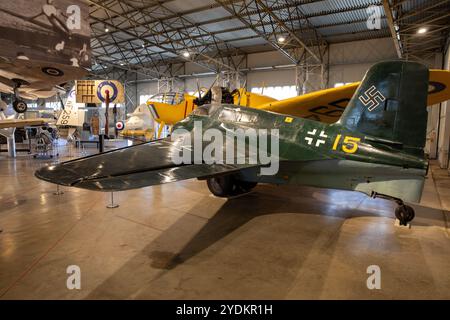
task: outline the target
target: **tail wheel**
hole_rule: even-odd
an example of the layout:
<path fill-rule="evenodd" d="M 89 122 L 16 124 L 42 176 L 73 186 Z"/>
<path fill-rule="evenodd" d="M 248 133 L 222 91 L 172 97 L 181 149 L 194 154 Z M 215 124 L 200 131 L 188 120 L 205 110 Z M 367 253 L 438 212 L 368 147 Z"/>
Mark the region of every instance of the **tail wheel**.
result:
<path fill-rule="evenodd" d="M 415 213 L 413 208 L 407 205 L 401 205 L 396 208 L 395 213 L 396 218 L 400 221 L 400 225 L 402 225 L 406 226 L 409 222 L 413 220 L 415 216 Z"/>
<path fill-rule="evenodd" d="M 27 108 L 27 104 L 24 101 L 20 100 L 15 100 L 13 103 L 13 109 L 18 113 L 22 113 L 26 112 Z"/>
<path fill-rule="evenodd" d="M 207 179 L 207 185 L 212 194 L 219 197 L 227 197 L 232 195 L 235 187 L 233 176 L 229 175 L 228 176 L 212 177 L 214 178 Z"/>

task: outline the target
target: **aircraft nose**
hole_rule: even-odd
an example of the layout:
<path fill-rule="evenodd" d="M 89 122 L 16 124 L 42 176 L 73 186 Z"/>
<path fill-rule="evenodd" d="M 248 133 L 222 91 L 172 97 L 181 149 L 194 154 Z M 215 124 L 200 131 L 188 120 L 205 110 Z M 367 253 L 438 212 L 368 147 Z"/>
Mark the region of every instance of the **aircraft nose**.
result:
<path fill-rule="evenodd" d="M 38 178 L 48 182 L 66 186 L 71 186 L 82 178 L 82 176 L 76 172 L 70 170 L 63 165 L 49 165 L 51 166 L 46 166 L 39 169 L 35 172 L 35 176 Z"/>

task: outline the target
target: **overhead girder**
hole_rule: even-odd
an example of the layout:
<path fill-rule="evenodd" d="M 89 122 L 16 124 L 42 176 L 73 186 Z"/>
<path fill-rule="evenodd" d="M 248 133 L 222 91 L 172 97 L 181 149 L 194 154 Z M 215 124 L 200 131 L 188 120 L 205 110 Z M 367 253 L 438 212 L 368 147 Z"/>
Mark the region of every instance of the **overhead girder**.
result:
<path fill-rule="evenodd" d="M 235 70 L 235 68 L 219 58 L 207 54 L 211 49 L 211 40 L 217 47 L 223 43 L 212 34 L 205 33 L 204 39 L 194 39 L 188 35 L 198 33 L 205 32 L 180 16 L 178 22 L 183 24 L 186 28 L 194 28 L 195 30 L 184 31 L 183 34 L 187 39 L 180 39 L 173 33 L 167 32 L 168 22 L 160 18 L 157 23 L 151 24 L 144 21 L 139 21 L 134 17 L 116 11 L 102 4 L 97 0 L 87 0 L 92 4 L 105 10 L 108 14 L 113 13 L 117 20 L 118 16 L 134 26 L 133 31 L 122 29 L 120 31 L 129 36 L 135 39 L 140 39 L 144 45 L 148 45 L 153 46 L 177 56 L 186 61 L 190 61 L 208 69 L 215 71 L 222 69 Z M 111 23 L 112 19 L 101 20 L 94 17 L 90 17 L 95 21 L 101 22 L 106 26 L 113 29 L 118 25 Z M 161 38 L 171 40 L 167 45 L 161 45 Z M 142 10 L 145 15 L 152 18 L 152 13 Z M 204 46 L 196 49 L 190 48 L 195 44 Z M 144 29 L 144 32 L 137 32 L 138 27 Z M 115 0 L 117 3 L 126 5 L 120 0 Z M 96 37 L 97 41 L 102 42 L 102 38 Z M 130 3 L 126 3 L 127 7 L 131 7 Z M 190 55 L 184 55 L 187 51 Z M 226 48 L 230 45 L 224 44 Z M 210 42 L 206 42 L 206 37 Z M 108 36 L 113 37 L 113 35 Z"/>
<path fill-rule="evenodd" d="M 326 45 L 326 42 L 321 38 L 319 33 L 310 25 L 308 20 L 301 11 L 301 5 L 297 2 L 289 0 L 281 0 L 276 2 L 285 4 L 283 14 L 288 17 L 291 22 L 290 27 L 283 21 L 283 17 L 278 16 L 273 9 L 262 0 L 254 0 L 239 2 L 230 2 L 226 0 L 214 0 L 242 23 L 262 38 L 266 40 L 269 44 L 284 55 L 295 64 L 299 63 L 300 58 L 296 53 L 298 52 L 297 48 L 304 48 L 315 63 L 322 63 L 321 45 Z M 307 43 L 297 35 L 297 31 L 294 26 L 294 19 L 296 18 L 295 22 L 299 24 L 297 27 L 301 33 L 304 26 L 310 28 L 314 34 L 314 38 Z M 260 21 L 268 21 L 271 25 L 256 26 Z M 278 40 L 281 36 L 287 40 L 282 42 Z M 315 47 L 315 52 L 312 47 Z"/>

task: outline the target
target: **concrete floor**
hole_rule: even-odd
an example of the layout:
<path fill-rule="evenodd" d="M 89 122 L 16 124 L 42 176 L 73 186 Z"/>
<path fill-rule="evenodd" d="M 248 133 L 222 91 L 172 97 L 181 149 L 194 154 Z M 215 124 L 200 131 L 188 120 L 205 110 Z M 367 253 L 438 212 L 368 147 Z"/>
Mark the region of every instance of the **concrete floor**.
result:
<path fill-rule="evenodd" d="M 411 229 L 394 227 L 393 204 L 384 200 L 373 200 L 360 193 L 299 187 L 258 186 L 252 193 L 228 201 L 211 196 L 204 182 L 192 180 L 115 194 L 121 207 L 106 210 L 109 194 L 64 188 L 64 195 L 54 196 L 55 186 L 34 178 L 33 172 L 49 160 L 36 160 L 26 155 L 13 160 L 0 155 L 0 172 L 2 186 L 0 193 L 0 281 L 0 298 L 5 299 L 371 299 L 450 298 L 450 242 L 447 220 L 450 208 L 450 178 L 446 171 L 433 166 L 427 181 L 422 204 L 416 206 L 416 216 Z M 81 290 L 68 290 L 66 269 L 70 264 L 81 267 Z M 381 290 L 369 290 L 366 285 L 368 265 L 378 265 L 381 269 Z"/>

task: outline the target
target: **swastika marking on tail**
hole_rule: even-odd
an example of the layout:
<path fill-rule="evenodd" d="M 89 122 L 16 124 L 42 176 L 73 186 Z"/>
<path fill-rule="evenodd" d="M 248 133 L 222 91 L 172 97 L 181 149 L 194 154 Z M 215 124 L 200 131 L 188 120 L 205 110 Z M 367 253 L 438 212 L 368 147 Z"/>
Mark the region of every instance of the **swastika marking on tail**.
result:
<path fill-rule="evenodd" d="M 364 95 L 359 96 L 359 100 L 363 103 L 363 105 L 367 107 L 370 112 L 372 111 L 380 105 L 380 103 L 385 101 L 386 99 L 381 92 L 377 90 L 377 89 L 373 84 L 369 89 L 364 92 Z"/>

